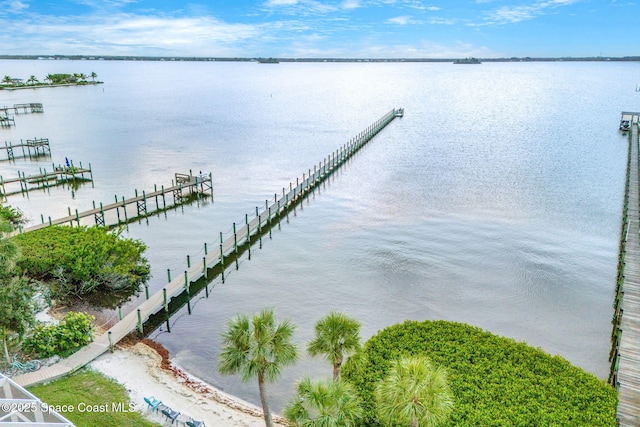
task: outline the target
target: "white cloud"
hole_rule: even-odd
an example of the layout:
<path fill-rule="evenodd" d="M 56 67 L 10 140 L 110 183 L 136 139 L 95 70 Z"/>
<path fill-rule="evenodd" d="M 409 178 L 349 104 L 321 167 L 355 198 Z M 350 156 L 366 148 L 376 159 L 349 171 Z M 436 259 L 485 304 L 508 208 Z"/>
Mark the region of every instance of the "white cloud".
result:
<path fill-rule="evenodd" d="M 342 8 L 347 9 L 355 9 L 360 7 L 361 5 L 359 0 L 344 0 L 342 4 Z"/>
<path fill-rule="evenodd" d="M 265 4 L 266 7 L 289 6 L 298 4 L 298 0 L 268 0 Z"/>
<path fill-rule="evenodd" d="M 507 24 L 521 22 L 521 21 L 533 19 L 546 13 L 550 10 L 560 7 L 574 4 L 583 0 L 548 0 L 546 1 L 538 1 L 526 6 L 504 6 L 488 13 L 484 23 L 489 24 Z"/>
<path fill-rule="evenodd" d="M 8 22 L 2 33 L 19 35 L 11 36 L 13 49 L 34 54 L 89 54 L 94 52 L 106 55 L 195 55 L 206 56 L 215 55 L 224 56 L 226 52 L 236 54 L 261 35 L 262 30 L 256 26 L 241 24 L 229 24 L 209 17 L 189 18 L 178 18 L 121 14 L 107 16 L 58 18 L 49 16 L 45 19 L 32 19 L 29 28 L 29 34 L 24 34 L 24 42 L 20 35 L 21 22 Z M 0 39 L 0 43 L 4 43 L 4 34 Z"/>
<path fill-rule="evenodd" d="M 390 18 L 385 22 L 391 24 L 403 25 L 407 25 L 410 21 L 411 16 L 399 16 L 391 18 Z"/>
<path fill-rule="evenodd" d="M 26 9 L 29 8 L 29 5 L 21 1 L 17 0 L 13 1 L 10 1 L 0 2 L 0 8 L 8 11 L 13 13 L 17 13 L 21 12 Z"/>
<path fill-rule="evenodd" d="M 426 9 L 430 11 L 438 11 L 442 9 L 441 7 L 433 6 L 428 6 Z"/>

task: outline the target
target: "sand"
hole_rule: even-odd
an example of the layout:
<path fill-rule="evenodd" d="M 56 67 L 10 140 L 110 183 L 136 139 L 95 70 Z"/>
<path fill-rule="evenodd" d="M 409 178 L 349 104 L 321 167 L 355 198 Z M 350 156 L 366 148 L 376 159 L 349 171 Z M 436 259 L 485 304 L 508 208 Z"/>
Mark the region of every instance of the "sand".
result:
<path fill-rule="evenodd" d="M 183 422 L 191 418 L 205 422 L 207 427 L 225 427 L 230 426 L 256 427 L 265 425 L 261 409 L 242 400 L 224 393 L 207 384 L 195 380 L 182 371 L 172 366 L 167 366 L 167 361 L 163 364 L 162 356 L 153 348 L 141 341 L 132 346 L 120 347 L 112 353 L 106 353 L 91 363 L 90 367 L 117 381 L 128 390 L 130 400 L 138 411 L 144 414 L 150 420 L 160 423 L 165 419 L 160 413 L 149 411 L 144 398 L 152 396 L 160 400 L 166 405 L 182 413 L 178 420 Z M 274 414 L 274 420 L 278 426 L 285 426 L 284 420 Z"/>

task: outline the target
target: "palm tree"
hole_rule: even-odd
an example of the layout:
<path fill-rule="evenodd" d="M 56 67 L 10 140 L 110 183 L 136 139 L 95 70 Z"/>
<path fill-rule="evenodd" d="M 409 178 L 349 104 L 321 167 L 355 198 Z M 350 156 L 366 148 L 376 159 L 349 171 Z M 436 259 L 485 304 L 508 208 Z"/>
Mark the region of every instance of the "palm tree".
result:
<path fill-rule="evenodd" d="M 91 72 L 90 77 L 91 77 L 93 82 L 95 82 L 95 77 L 96 79 L 97 75 L 95 72 Z"/>
<path fill-rule="evenodd" d="M 38 79 L 33 75 L 31 75 L 27 81 L 27 84 L 32 84 L 38 83 Z"/>
<path fill-rule="evenodd" d="M 323 354 L 333 365 L 333 380 L 336 381 L 340 378 L 340 372 L 341 366 L 347 356 L 354 353 L 360 347 L 360 323 L 339 312 L 331 311 L 327 316 L 319 320 L 315 326 L 315 337 L 308 345 L 307 351 L 312 356 Z"/>
<path fill-rule="evenodd" d="M 2 82 L 7 84 L 12 82 L 12 78 L 8 75 L 5 75 L 2 81 Z"/>
<path fill-rule="evenodd" d="M 297 386 L 297 395 L 295 400 L 285 408 L 284 414 L 288 421 L 295 427 L 356 427 L 363 414 L 360 399 L 349 384 L 341 381 L 331 381 L 313 382 L 306 376 Z"/>
<path fill-rule="evenodd" d="M 447 374 L 445 369 L 441 367 L 434 368 L 426 357 L 413 356 L 399 359 L 393 362 L 387 377 L 380 382 L 375 391 L 379 420 L 388 425 L 404 425 L 412 427 L 434 427 L 446 420 L 453 408 L 452 396 L 447 383 Z"/>
<path fill-rule="evenodd" d="M 273 427 L 273 422 L 266 394 L 266 382 L 274 382 L 280 375 L 283 367 L 294 363 L 297 358 L 297 349 L 292 340 L 295 327 L 289 320 L 277 324 L 273 308 L 266 308 L 261 312 L 253 315 L 251 319 L 244 315 L 239 315 L 228 322 L 227 329 L 223 334 L 223 348 L 219 361 L 219 371 L 223 374 L 241 374 L 243 382 L 247 382 L 257 376 L 261 402 L 267 427 Z"/>

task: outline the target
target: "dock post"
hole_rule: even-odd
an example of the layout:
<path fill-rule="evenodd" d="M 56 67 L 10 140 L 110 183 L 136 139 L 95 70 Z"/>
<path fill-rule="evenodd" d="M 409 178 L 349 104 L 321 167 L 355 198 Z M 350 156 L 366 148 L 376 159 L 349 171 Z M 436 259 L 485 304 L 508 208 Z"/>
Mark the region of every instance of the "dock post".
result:
<path fill-rule="evenodd" d="M 204 244 L 204 252 L 205 256 L 208 255 L 208 249 L 206 241 Z"/>
<path fill-rule="evenodd" d="M 114 347 L 112 339 L 112 331 L 108 331 L 109 349 L 112 354 L 114 351 Z"/>
<path fill-rule="evenodd" d="M 208 279 L 208 272 L 207 267 L 206 256 L 203 256 L 203 272 L 205 280 Z"/>
<path fill-rule="evenodd" d="M 221 242 L 220 244 L 220 249 L 219 247 L 220 253 L 220 264 L 223 270 L 224 270 L 224 261 L 223 246 Z"/>
<path fill-rule="evenodd" d="M 0 177 L 0 183 L 2 187 L 2 194 L 5 195 L 6 195 L 5 185 L 4 180 L 1 175 Z"/>
<path fill-rule="evenodd" d="M 189 268 L 191 267 L 190 256 L 191 255 L 187 255 L 187 267 Z"/>
<path fill-rule="evenodd" d="M 190 293 L 190 288 L 189 284 L 187 271 L 185 269 L 184 274 L 185 285 L 185 289 L 187 296 L 187 300 L 188 314 L 191 315 Z"/>
<path fill-rule="evenodd" d="M 122 320 L 123 319 L 122 308 L 121 306 L 118 306 L 118 310 L 119 320 Z"/>
<path fill-rule="evenodd" d="M 122 196 L 122 204 L 125 218 L 125 222 L 128 222 L 128 218 L 126 209 L 126 205 L 125 196 Z"/>
<path fill-rule="evenodd" d="M 44 224 L 45 223 L 43 214 L 41 214 L 41 223 Z"/>
<path fill-rule="evenodd" d="M 141 310 L 139 309 L 137 309 L 138 323 L 138 330 L 140 334 L 143 334 L 143 326 L 141 314 Z"/>
<path fill-rule="evenodd" d="M 52 226 L 53 225 L 52 222 L 51 216 L 48 217 L 49 222 L 49 226 Z"/>
<path fill-rule="evenodd" d="M 172 282 L 171 281 L 171 273 L 169 267 L 167 270 L 168 283 Z"/>
<path fill-rule="evenodd" d="M 145 286 L 145 294 L 147 301 L 149 298 L 149 288 L 148 284 L 143 285 Z"/>
<path fill-rule="evenodd" d="M 169 314 L 168 301 L 167 296 L 167 292 L 166 288 L 163 288 L 163 297 L 164 309 L 167 315 Z"/>
<path fill-rule="evenodd" d="M 211 192 L 212 203 L 214 200 L 214 194 L 213 185 L 212 176 L 212 172 L 210 172 L 209 175 L 209 180 Z"/>
<path fill-rule="evenodd" d="M 75 210 L 76 216 L 77 225 L 79 228 L 80 224 L 80 220 L 79 215 L 77 207 Z"/>
<path fill-rule="evenodd" d="M 167 332 L 171 332 L 170 320 L 168 303 L 167 294 L 166 288 L 163 288 L 163 295 L 164 309 L 166 316 L 166 320 Z"/>
<path fill-rule="evenodd" d="M 238 252 L 237 237 L 236 227 L 236 223 L 234 221 L 233 226 L 234 244 L 234 250 L 237 257 Z"/>
<path fill-rule="evenodd" d="M 156 210 L 159 210 L 158 197 L 158 196 L 159 195 L 155 194 L 155 198 Z M 157 184 L 154 184 L 154 193 L 158 193 L 157 192 Z"/>
<path fill-rule="evenodd" d="M 163 209 L 167 208 L 166 207 L 166 201 L 165 196 L 164 185 L 162 185 L 161 188 L 161 192 L 163 203 Z"/>

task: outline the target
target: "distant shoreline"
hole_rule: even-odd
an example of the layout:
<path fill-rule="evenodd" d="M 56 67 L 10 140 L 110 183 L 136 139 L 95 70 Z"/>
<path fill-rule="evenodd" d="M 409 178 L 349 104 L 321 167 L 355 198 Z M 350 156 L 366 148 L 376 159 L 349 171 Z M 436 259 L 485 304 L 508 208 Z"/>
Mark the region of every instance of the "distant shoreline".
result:
<path fill-rule="evenodd" d="M 101 55 L 0 55 L 0 60 L 72 60 L 95 61 L 107 61 L 111 60 L 122 61 L 199 61 L 222 62 L 259 62 L 260 57 L 220 57 L 166 56 L 123 56 Z M 640 62 L 640 56 L 608 57 L 596 56 L 598 57 L 514 57 L 492 58 L 477 58 L 483 62 Z M 279 62 L 439 62 L 450 63 L 464 58 L 345 58 L 298 58 L 272 57 Z"/>

